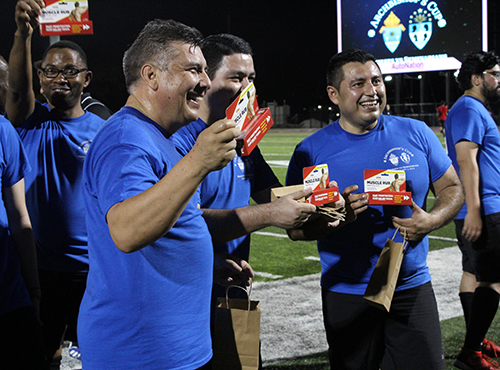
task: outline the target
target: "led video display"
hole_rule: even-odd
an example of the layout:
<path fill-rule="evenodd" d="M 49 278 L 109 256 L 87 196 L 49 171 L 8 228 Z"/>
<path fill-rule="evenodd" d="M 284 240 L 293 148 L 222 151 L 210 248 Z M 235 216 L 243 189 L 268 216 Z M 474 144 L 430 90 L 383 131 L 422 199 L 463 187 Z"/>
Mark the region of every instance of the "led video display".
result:
<path fill-rule="evenodd" d="M 355 48 L 365 50 L 373 54 L 384 74 L 418 72 L 459 69 L 462 61 L 468 53 L 487 49 L 487 0 L 342 0 L 337 0 L 338 32 L 338 51 Z"/>

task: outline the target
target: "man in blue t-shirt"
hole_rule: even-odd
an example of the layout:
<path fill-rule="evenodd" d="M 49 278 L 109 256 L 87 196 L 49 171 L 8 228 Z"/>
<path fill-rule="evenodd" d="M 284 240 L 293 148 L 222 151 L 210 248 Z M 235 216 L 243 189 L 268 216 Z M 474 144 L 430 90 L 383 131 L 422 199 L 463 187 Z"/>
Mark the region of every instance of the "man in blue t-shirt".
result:
<path fill-rule="evenodd" d="M 98 133 L 87 157 L 84 168 L 84 196 L 89 234 L 90 271 L 78 321 L 78 335 L 84 369 L 209 369 L 212 355 L 210 332 L 210 298 L 213 279 L 239 282 L 249 285 L 253 272 L 247 263 L 238 259 L 215 258 L 210 234 L 199 207 L 199 186 L 208 173 L 223 168 L 235 155 L 236 139 L 241 133 L 230 120 L 220 120 L 201 133 L 189 154 L 182 158 L 169 138 L 181 127 L 196 119 L 202 102 L 210 85 L 205 59 L 199 47 L 201 36 L 198 30 L 174 21 L 155 20 L 148 23 L 124 55 L 123 62 L 125 78 L 129 95 L 126 106 L 110 118 Z"/>
<path fill-rule="evenodd" d="M 303 190 L 270 203 L 271 188 L 282 186 L 264 159 L 257 146 L 249 156 L 235 157 L 229 165 L 220 170 L 208 174 L 201 186 L 201 207 L 205 215 L 220 217 L 224 215 L 233 215 L 231 224 L 219 225 L 225 228 L 216 234 L 223 235 L 223 239 L 214 239 L 215 252 L 235 255 L 248 261 L 250 245 L 250 233 L 268 226 L 275 226 L 286 229 L 300 226 L 317 207 L 295 201 L 308 195 L 309 191 Z M 200 46 L 209 66 L 208 72 L 212 85 L 200 109 L 200 118 L 175 133 L 172 138 L 181 155 L 186 155 L 192 147 L 200 133 L 215 122 L 225 117 L 227 108 L 232 102 L 255 78 L 255 73 L 251 46 L 244 40 L 231 34 L 220 34 L 206 37 Z M 214 297 L 226 295 L 224 290 L 214 284 Z M 258 204 L 249 207 L 250 197 Z M 217 225 L 209 225 L 213 231 Z"/>
<path fill-rule="evenodd" d="M 343 190 L 350 222 L 332 228 L 325 219 L 310 220 L 301 228 L 288 231 L 292 239 L 316 239 L 322 266 L 321 279 L 324 321 L 329 347 L 330 367 L 337 369 L 427 369 L 442 370 L 445 366 L 437 307 L 426 262 L 428 247 L 427 234 L 449 222 L 457 213 L 463 202 L 463 191 L 455 171 L 435 134 L 422 122 L 407 118 L 381 115 L 387 102 L 382 74 L 372 55 L 360 50 L 350 50 L 336 55 L 330 60 L 327 76 L 329 98 L 340 109 L 340 119 L 302 141 L 295 149 L 287 174 L 287 185 L 293 185 L 302 182 L 302 169 L 307 166 L 327 164 L 332 177 Z M 403 243 L 403 234 L 409 243 L 402 264 L 390 312 L 370 305 L 362 298 L 382 249 L 389 238 Z M 363 191 L 364 169 L 405 171 L 407 188 L 412 194 L 413 204 L 409 206 L 368 205 L 368 195 Z M 436 197 L 433 209 L 426 212 L 426 195 L 431 188 Z"/>
<path fill-rule="evenodd" d="M 468 55 L 462 65 L 457 80 L 460 88 L 464 93 L 453 106 L 448 115 L 446 122 L 446 141 L 449 155 L 462 181 L 465 192 L 465 204 L 455 219 L 457 239 L 463 256 L 462 261 L 463 273 L 459 293 L 467 329 L 464 345 L 454 365 L 462 369 L 482 369 L 499 368 L 492 365 L 488 357 L 500 357 L 500 347 L 484 337 L 497 311 L 500 299 L 500 136 L 497 127 L 486 106 L 488 103 L 496 101 L 500 98 L 500 58 L 492 52 L 477 52 Z"/>
<path fill-rule="evenodd" d="M 37 270 L 35 243 L 25 202 L 24 187 L 24 176 L 30 169 L 28 162 L 18 135 L 8 120 L 0 115 L 0 177 L 2 186 L 0 190 L 0 368 L 5 369 L 48 369 L 45 359 L 38 313 L 40 297 L 40 288 Z"/>
<path fill-rule="evenodd" d="M 32 224 L 37 247 L 38 263 L 42 295 L 40 311 L 47 357 L 54 358 L 55 364 L 60 361 L 63 336 L 70 341 L 77 342 L 76 325 L 79 307 L 85 288 L 88 266 L 87 232 L 85 222 L 85 210 L 82 195 L 82 170 L 87 151 L 97 131 L 104 121 L 96 115 L 84 112 L 80 104 L 82 91 L 91 81 L 92 73 L 88 68 L 85 52 L 74 42 L 62 41 L 52 44 L 44 53 L 38 72 L 42 92 L 48 103 L 42 104 L 35 100 L 33 86 L 31 46 L 32 34 L 38 25 L 43 0 L 32 1 L 18 1 L 15 10 L 16 31 L 10 57 L 10 81 L 6 107 L 8 118 L 17 129 L 25 148 L 32 170 L 25 178 L 26 186 L 26 201 Z"/>

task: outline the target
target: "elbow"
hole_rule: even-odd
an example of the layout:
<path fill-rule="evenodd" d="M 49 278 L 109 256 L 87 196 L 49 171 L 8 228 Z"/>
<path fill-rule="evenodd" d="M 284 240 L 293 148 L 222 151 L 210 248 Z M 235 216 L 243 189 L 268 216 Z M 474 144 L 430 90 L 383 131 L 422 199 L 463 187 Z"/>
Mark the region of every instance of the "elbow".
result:
<path fill-rule="evenodd" d="M 116 247 L 121 251 L 125 253 L 132 253 L 142 248 L 148 244 L 141 239 L 141 235 L 137 234 L 133 234 L 124 228 L 118 227 L 112 224 L 108 224 L 109 232 L 112 240 Z"/>
<path fill-rule="evenodd" d="M 290 229 L 285 231 L 287 232 L 289 238 L 293 241 L 297 241 L 302 239 L 300 237 L 299 239 L 298 230 L 298 229 Z"/>
<path fill-rule="evenodd" d="M 139 249 L 124 238 L 123 237 L 113 236 L 113 233 L 111 233 L 111 237 L 117 249 L 124 253 L 132 253 L 138 250 Z"/>

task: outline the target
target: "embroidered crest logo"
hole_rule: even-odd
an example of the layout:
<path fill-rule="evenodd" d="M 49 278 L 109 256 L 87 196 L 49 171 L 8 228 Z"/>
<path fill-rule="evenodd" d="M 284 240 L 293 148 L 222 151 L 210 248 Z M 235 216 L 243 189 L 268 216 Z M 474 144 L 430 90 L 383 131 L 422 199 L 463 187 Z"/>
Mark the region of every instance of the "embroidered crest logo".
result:
<path fill-rule="evenodd" d="M 432 35 L 432 18 L 427 11 L 420 8 L 411 15 L 409 21 L 409 35 L 410 39 L 415 46 L 420 50 L 424 48 L 430 39 Z"/>
<path fill-rule="evenodd" d="M 385 19 L 384 24 L 379 31 L 382 35 L 385 44 L 388 50 L 393 54 L 399 46 L 402 38 L 402 34 L 406 29 L 403 24 L 400 23 L 400 19 L 391 11 L 388 17 Z"/>

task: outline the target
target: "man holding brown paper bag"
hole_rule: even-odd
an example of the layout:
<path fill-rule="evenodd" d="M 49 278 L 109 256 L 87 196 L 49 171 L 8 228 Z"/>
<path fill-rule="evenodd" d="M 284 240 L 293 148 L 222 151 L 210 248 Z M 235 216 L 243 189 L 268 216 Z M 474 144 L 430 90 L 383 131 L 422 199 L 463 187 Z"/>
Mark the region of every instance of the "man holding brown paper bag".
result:
<path fill-rule="evenodd" d="M 303 167 L 324 163 L 328 165 L 332 177 L 344 191 L 346 208 L 356 215 L 336 228 L 329 226 L 326 220 L 318 219 L 308 222 L 301 229 L 289 230 L 289 235 L 293 240 L 302 239 L 317 240 L 322 267 L 321 279 L 324 320 L 329 348 L 329 358 L 332 369 L 431 369 L 440 370 L 445 368 L 437 307 L 426 262 L 428 247 L 427 234 L 449 222 L 458 211 L 463 202 L 463 190 L 451 163 L 435 134 L 422 122 L 405 118 L 382 115 L 386 102 L 385 88 L 381 72 L 372 55 L 360 50 L 350 50 L 336 55 L 330 61 L 327 77 L 327 89 L 330 100 L 340 108 L 340 119 L 307 138 L 297 146 L 291 160 L 287 175 L 287 185 L 301 183 Z M 371 305 L 362 298 L 383 247 L 395 235 L 394 242 L 401 243 L 404 235 L 408 243 L 389 313 Z M 374 205 L 368 203 L 368 194 L 363 192 L 364 169 L 406 171 L 406 191 L 411 192 L 413 205 Z M 429 189 L 437 196 L 434 206 L 428 213 L 425 208 L 426 198 Z"/>
<path fill-rule="evenodd" d="M 271 188 L 282 186 L 257 147 L 246 157 L 236 157 L 222 170 L 210 173 L 205 179 L 200 187 L 201 195 L 200 205 L 211 230 L 221 229 L 219 233 L 225 237 L 214 239 L 215 252 L 235 255 L 248 261 L 250 244 L 250 233 L 268 226 L 275 226 L 286 229 L 301 226 L 317 208 L 312 205 L 296 201 L 311 194 L 309 190 L 300 190 L 270 204 Z M 198 135 L 219 120 L 224 118 L 226 110 L 232 102 L 255 78 L 256 73 L 254 67 L 251 46 L 244 40 L 231 34 L 221 34 L 207 37 L 200 46 L 207 60 L 212 87 L 208 91 L 200 109 L 200 118 L 175 133 L 172 138 L 180 153 L 184 155 L 189 151 Z M 209 220 L 226 219 L 228 215 L 232 215 L 232 223 L 215 223 Z M 215 286 L 216 292 L 213 298 L 225 296 L 225 291 Z M 250 197 L 258 204 L 249 207 Z"/>

